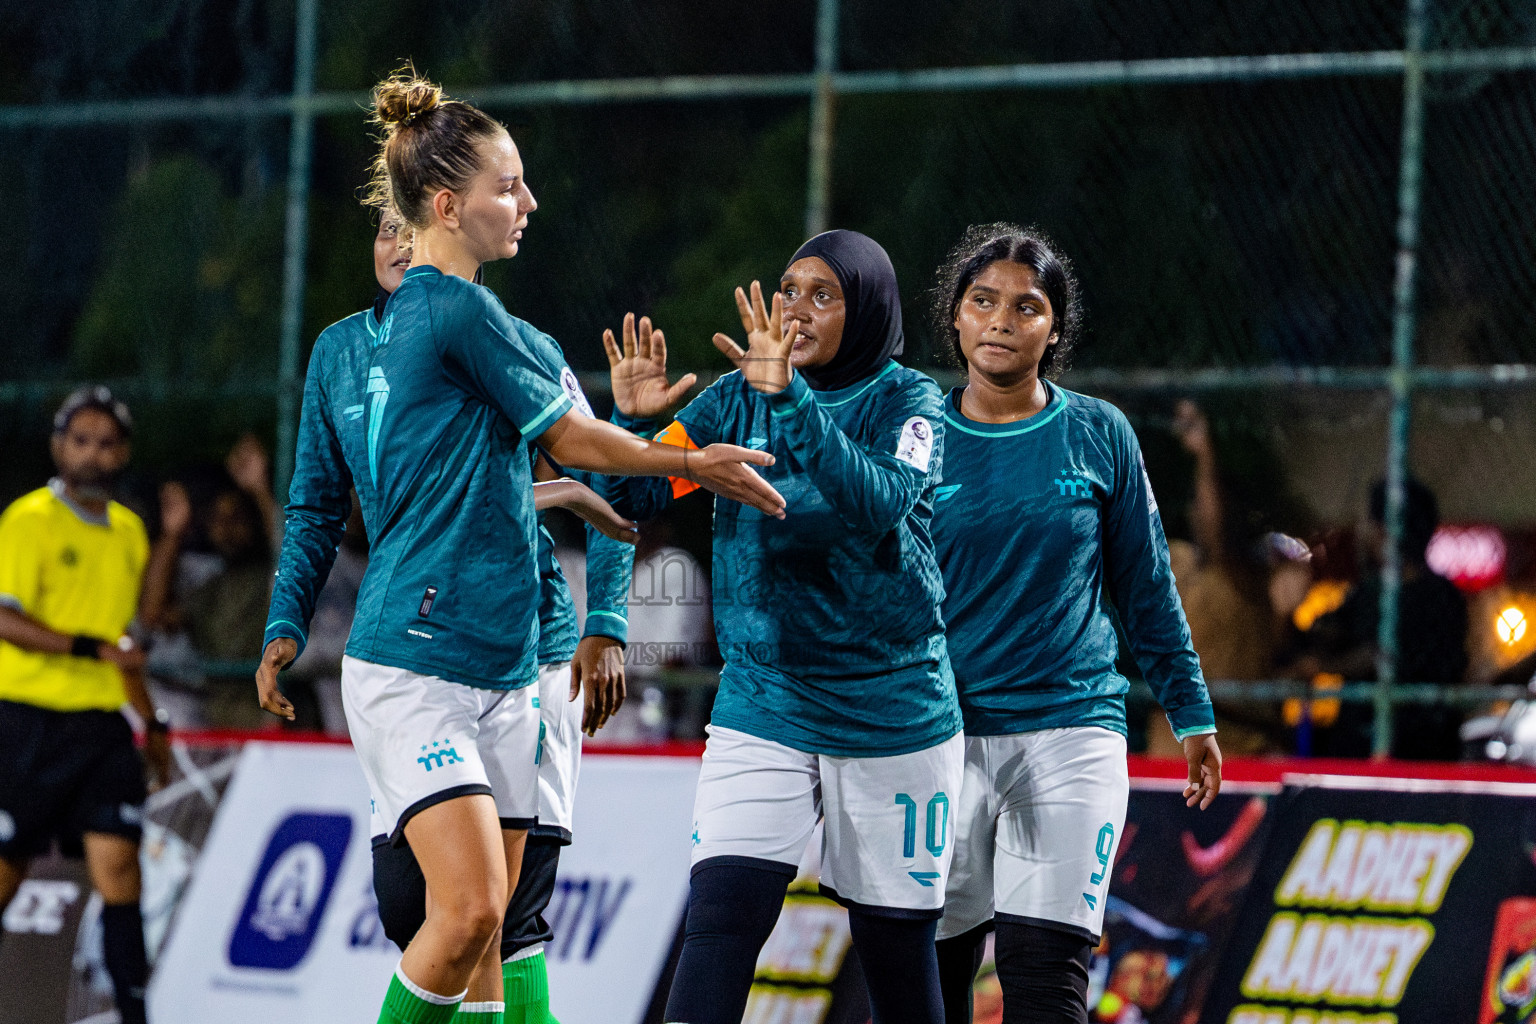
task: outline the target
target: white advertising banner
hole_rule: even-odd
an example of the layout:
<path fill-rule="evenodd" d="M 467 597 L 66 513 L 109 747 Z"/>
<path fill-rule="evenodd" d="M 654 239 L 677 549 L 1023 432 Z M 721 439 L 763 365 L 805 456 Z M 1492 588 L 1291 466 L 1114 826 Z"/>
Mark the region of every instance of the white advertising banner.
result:
<path fill-rule="evenodd" d="M 373 894 L 367 787 L 351 747 L 259 742 L 246 745 L 194 871 L 193 880 L 154 973 L 148 996 L 151 1020 L 192 1021 L 373 1024 L 399 953 L 383 935 Z"/>
<path fill-rule="evenodd" d="M 399 953 L 383 935 L 373 894 L 367 790 L 351 747 L 254 742 L 247 746 L 221 804 L 149 990 L 151 1020 L 265 1024 L 277 1020 L 296 1024 L 373 1024 Z M 688 880 L 692 802 L 699 762 L 691 758 L 593 755 L 583 761 L 574 826 L 575 844 L 563 851 L 556 890 L 546 914 L 556 936 L 547 952 L 553 1012 L 566 1024 L 639 1024 L 649 1004 L 684 910 Z"/>
<path fill-rule="evenodd" d="M 641 1024 L 686 907 L 691 851 L 692 809 L 700 762 L 695 758 L 594 755 L 584 756 L 577 793 L 572 845 L 562 851 L 556 890 L 545 916 L 556 936 L 546 952 L 549 969 L 552 1014 L 564 1024 Z"/>

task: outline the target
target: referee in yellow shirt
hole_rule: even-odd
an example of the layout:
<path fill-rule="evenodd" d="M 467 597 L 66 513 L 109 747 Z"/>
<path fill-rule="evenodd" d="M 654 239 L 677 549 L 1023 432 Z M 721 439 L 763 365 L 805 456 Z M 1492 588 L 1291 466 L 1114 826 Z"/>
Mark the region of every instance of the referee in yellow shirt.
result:
<path fill-rule="evenodd" d="M 142 682 L 143 654 L 125 634 L 135 615 L 149 547 L 143 523 L 133 512 L 111 500 L 112 483 L 128 461 L 131 423 L 127 409 L 104 387 L 88 387 L 71 394 L 54 418 L 51 451 L 59 474 L 45 486 L 18 499 L 0 515 L 0 911 L 14 896 L 32 857 L 45 852 L 56 838 L 68 854 L 84 853 L 92 883 L 103 897 L 104 954 L 123 1024 L 143 1024 L 147 963 L 139 902 L 141 883 L 138 854 L 146 789 L 145 768 L 121 708 L 131 702 L 147 726 L 145 751 L 162 783 L 170 764 L 165 719 L 154 707 Z"/>

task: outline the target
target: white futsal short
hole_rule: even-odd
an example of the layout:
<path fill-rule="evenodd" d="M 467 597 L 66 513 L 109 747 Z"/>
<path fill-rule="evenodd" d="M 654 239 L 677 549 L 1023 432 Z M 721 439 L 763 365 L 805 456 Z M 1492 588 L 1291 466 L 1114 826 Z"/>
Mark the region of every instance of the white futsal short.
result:
<path fill-rule="evenodd" d="M 365 662 L 348 656 L 342 662 L 342 692 L 349 732 L 369 786 L 375 830 L 398 844 L 409 819 L 429 806 L 460 796 L 483 793 L 493 796 L 503 829 L 528 829 L 535 825 L 539 807 L 538 765 L 539 715 L 537 686 L 508 691 L 482 689 L 394 667 Z"/>
<path fill-rule="evenodd" d="M 568 845 L 572 837 L 574 799 L 579 773 L 582 743 L 581 725 L 584 706 L 582 700 L 570 701 L 571 661 L 540 666 L 538 679 L 539 729 L 539 745 L 536 760 L 538 767 L 538 821 L 532 830 L 533 835 L 555 837 Z"/>
<path fill-rule="evenodd" d="M 780 865 L 787 875 L 794 875 L 818 820 L 825 819 L 821 856 L 821 889 L 843 905 L 906 917 L 937 918 L 942 911 L 946 879 L 954 847 L 954 802 L 962 777 L 964 742 L 960 734 L 924 750 L 896 756 L 855 758 L 810 754 L 738 731 L 710 725 L 695 802 L 692 863 L 694 867 L 715 858 Z"/>
<path fill-rule="evenodd" d="M 1101 934 L 1112 866 L 1125 819 L 1129 788 L 1125 737 L 1100 727 L 1074 727 L 968 738 L 956 833 L 956 846 L 938 938 L 951 938 L 994 919 L 1025 924 L 1041 924 L 1079 934 L 1096 944 Z"/>

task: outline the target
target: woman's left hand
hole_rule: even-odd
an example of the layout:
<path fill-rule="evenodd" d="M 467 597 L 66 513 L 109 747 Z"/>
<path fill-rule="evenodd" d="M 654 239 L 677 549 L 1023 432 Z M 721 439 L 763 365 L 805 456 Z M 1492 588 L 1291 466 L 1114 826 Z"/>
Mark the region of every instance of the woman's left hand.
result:
<path fill-rule="evenodd" d="M 1220 792 L 1222 757 L 1214 733 L 1187 737 L 1182 742 L 1188 766 L 1188 784 L 1183 792 L 1187 806 L 1194 807 L 1198 803 L 1201 810 L 1205 810 Z"/>
<path fill-rule="evenodd" d="M 569 478 L 561 478 L 556 480 L 534 484 L 535 506 L 537 512 L 555 506 L 569 510 L 611 539 L 635 545 L 639 536 L 637 524 L 620 516 L 611 505 L 588 486 Z"/>
<path fill-rule="evenodd" d="M 787 325 L 783 324 L 783 299 L 781 293 L 774 293 L 770 308 L 765 302 L 760 283 L 753 281 L 750 290 L 750 297 L 739 287 L 734 293 L 743 328 L 747 331 L 748 347 L 744 352 L 728 335 L 719 332 L 712 337 L 714 344 L 741 372 L 754 389 L 767 394 L 777 394 L 789 385 L 794 373 L 790 360 L 797 331 L 793 322 Z"/>

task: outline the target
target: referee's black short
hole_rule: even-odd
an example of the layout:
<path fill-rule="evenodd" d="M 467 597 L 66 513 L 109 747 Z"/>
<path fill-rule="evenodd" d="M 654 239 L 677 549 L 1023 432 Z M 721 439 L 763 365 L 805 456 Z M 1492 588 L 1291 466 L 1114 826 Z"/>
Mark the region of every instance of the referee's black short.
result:
<path fill-rule="evenodd" d="M 17 863 L 46 852 L 55 838 L 66 855 L 79 856 L 83 833 L 106 833 L 138 841 L 142 833 L 143 805 L 147 795 L 143 762 L 135 746 L 132 730 L 121 713 L 95 710 L 60 712 L 16 702 L 0 701 L 0 857 Z"/>

